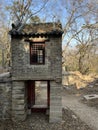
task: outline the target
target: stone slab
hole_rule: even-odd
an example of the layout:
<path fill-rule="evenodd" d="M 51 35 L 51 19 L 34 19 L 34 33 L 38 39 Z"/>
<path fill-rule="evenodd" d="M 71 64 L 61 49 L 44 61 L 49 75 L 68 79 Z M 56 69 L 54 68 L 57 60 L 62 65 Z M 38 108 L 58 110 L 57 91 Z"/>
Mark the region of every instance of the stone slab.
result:
<path fill-rule="evenodd" d="M 88 101 L 91 100 L 98 100 L 98 95 L 96 94 L 91 94 L 89 95 L 85 95 L 83 98 Z"/>

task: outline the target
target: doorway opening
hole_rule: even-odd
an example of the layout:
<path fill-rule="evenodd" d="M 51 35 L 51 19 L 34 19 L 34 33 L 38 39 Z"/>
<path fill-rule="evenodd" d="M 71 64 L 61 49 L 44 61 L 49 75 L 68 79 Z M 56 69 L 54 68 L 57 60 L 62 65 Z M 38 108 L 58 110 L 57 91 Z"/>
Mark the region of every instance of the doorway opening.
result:
<path fill-rule="evenodd" d="M 31 112 L 46 112 L 47 109 L 48 111 L 50 104 L 50 82 L 48 81 L 28 81 L 28 87 L 27 85 L 28 95 L 28 108 L 31 109 Z"/>

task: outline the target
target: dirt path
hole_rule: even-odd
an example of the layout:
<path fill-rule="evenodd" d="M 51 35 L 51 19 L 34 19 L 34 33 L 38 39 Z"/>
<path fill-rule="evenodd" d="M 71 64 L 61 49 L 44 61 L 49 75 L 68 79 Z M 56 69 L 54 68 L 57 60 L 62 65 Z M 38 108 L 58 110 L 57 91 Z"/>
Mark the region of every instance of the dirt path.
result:
<path fill-rule="evenodd" d="M 80 97 L 77 96 L 77 97 L 73 95 L 65 95 L 67 96 L 63 96 L 62 101 L 63 107 L 69 107 L 73 112 L 74 110 L 74 113 L 78 115 L 82 121 L 83 121 L 89 126 L 95 130 L 98 130 L 98 110 L 92 107 L 88 107 L 86 104 L 82 104 L 79 100 L 80 100 Z"/>

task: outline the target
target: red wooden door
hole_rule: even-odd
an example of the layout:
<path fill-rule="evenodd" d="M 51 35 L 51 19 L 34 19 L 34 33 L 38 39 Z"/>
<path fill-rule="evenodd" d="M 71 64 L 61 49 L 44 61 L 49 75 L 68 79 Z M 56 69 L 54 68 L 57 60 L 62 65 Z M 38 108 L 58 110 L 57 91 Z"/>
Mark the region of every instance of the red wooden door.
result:
<path fill-rule="evenodd" d="M 50 106 L 50 81 L 48 81 L 47 84 L 47 103 L 49 109 Z"/>
<path fill-rule="evenodd" d="M 31 108 L 35 103 L 35 81 L 29 81 L 28 84 L 28 108 Z"/>

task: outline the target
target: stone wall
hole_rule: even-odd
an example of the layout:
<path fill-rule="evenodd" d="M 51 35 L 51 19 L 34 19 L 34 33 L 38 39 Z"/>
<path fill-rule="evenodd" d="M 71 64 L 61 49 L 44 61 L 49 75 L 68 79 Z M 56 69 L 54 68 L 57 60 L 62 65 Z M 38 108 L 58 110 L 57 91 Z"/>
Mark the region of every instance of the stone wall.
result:
<path fill-rule="evenodd" d="M 13 82 L 12 95 L 12 115 L 13 119 L 25 120 L 27 113 L 27 104 L 26 97 L 25 93 L 26 89 L 25 81 L 32 80 L 46 80 L 50 81 L 50 97 L 49 120 L 51 122 L 57 122 L 62 120 L 62 106 L 61 95 L 61 91 L 62 83 L 61 85 L 62 79 L 62 53 L 61 38 L 55 37 L 49 37 L 47 42 L 45 42 L 45 64 L 43 65 L 31 65 L 30 62 L 30 47 L 29 42 L 27 42 L 26 43 L 25 38 L 16 38 L 18 39 L 13 38 L 11 43 L 12 49 L 12 78 Z"/>
<path fill-rule="evenodd" d="M 33 80 L 31 79 L 40 80 L 44 80 L 44 79 L 48 80 L 55 79 L 55 77 L 61 77 L 61 59 L 62 57 L 61 52 L 61 42 L 60 38 L 50 38 L 48 42 L 45 42 L 45 64 L 43 65 L 30 65 L 30 47 L 29 42 L 25 42 L 24 38 L 22 39 L 12 39 L 12 76 L 13 80 Z"/>
<path fill-rule="evenodd" d="M 49 121 L 52 122 L 60 122 L 62 119 L 62 96 L 61 98 L 62 94 L 61 95 L 62 87 L 62 83 L 61 85 L 62 81 L 62 54 L 61 43 L 61 39 L 57 38 L 52 38 L 54 39 L 50 39 L 53 41 L 51 47 L 51 64 L 52 74 L 54 78 L 54 81 L 50 81 L 50 112 Z"/>
<path fill-rule="evenodd" d="M 12 95 L 12 119 L 15 120 L 25 120 L 25 119 L 27 115 L 27 104 L 26 89 L 25 82 L 21 81 L 15 81 L 13 82 Z"/>
<path fill-rule="evenodd" d="M 11 118 L 11 105 L 12 99 L 11 95 L 12 91 L 12 84 L 11 80 L 10 73 L 4 73 L 6 74 L 1 74 L 0 77 L 0 118 L 2 119 L 6 119 Z"/>
<path fill-rule="evenodd" d="M 51 81 L 50 84 L 51 88 L 50 86 L 50 112 L 49 121 L 52 122 L 60 122 L 62 119 L 62 98 L 61 94 L 62 90 L 61 87 L 61 83 L 56 83 L 55 81 Z"/>
<path fill-rule="evenodd" d="M 51 53 L 50 52 L 51 62 L 51 66 L 50 66 L 52 70 L 51 69 L 52 73 L 52 74 L 55 79 L 58 78 L 62 78 L 62 47 L 61 42 L 62 44 L 61 38 L 51 38 L 51 49 L 50 47 Z"/>

